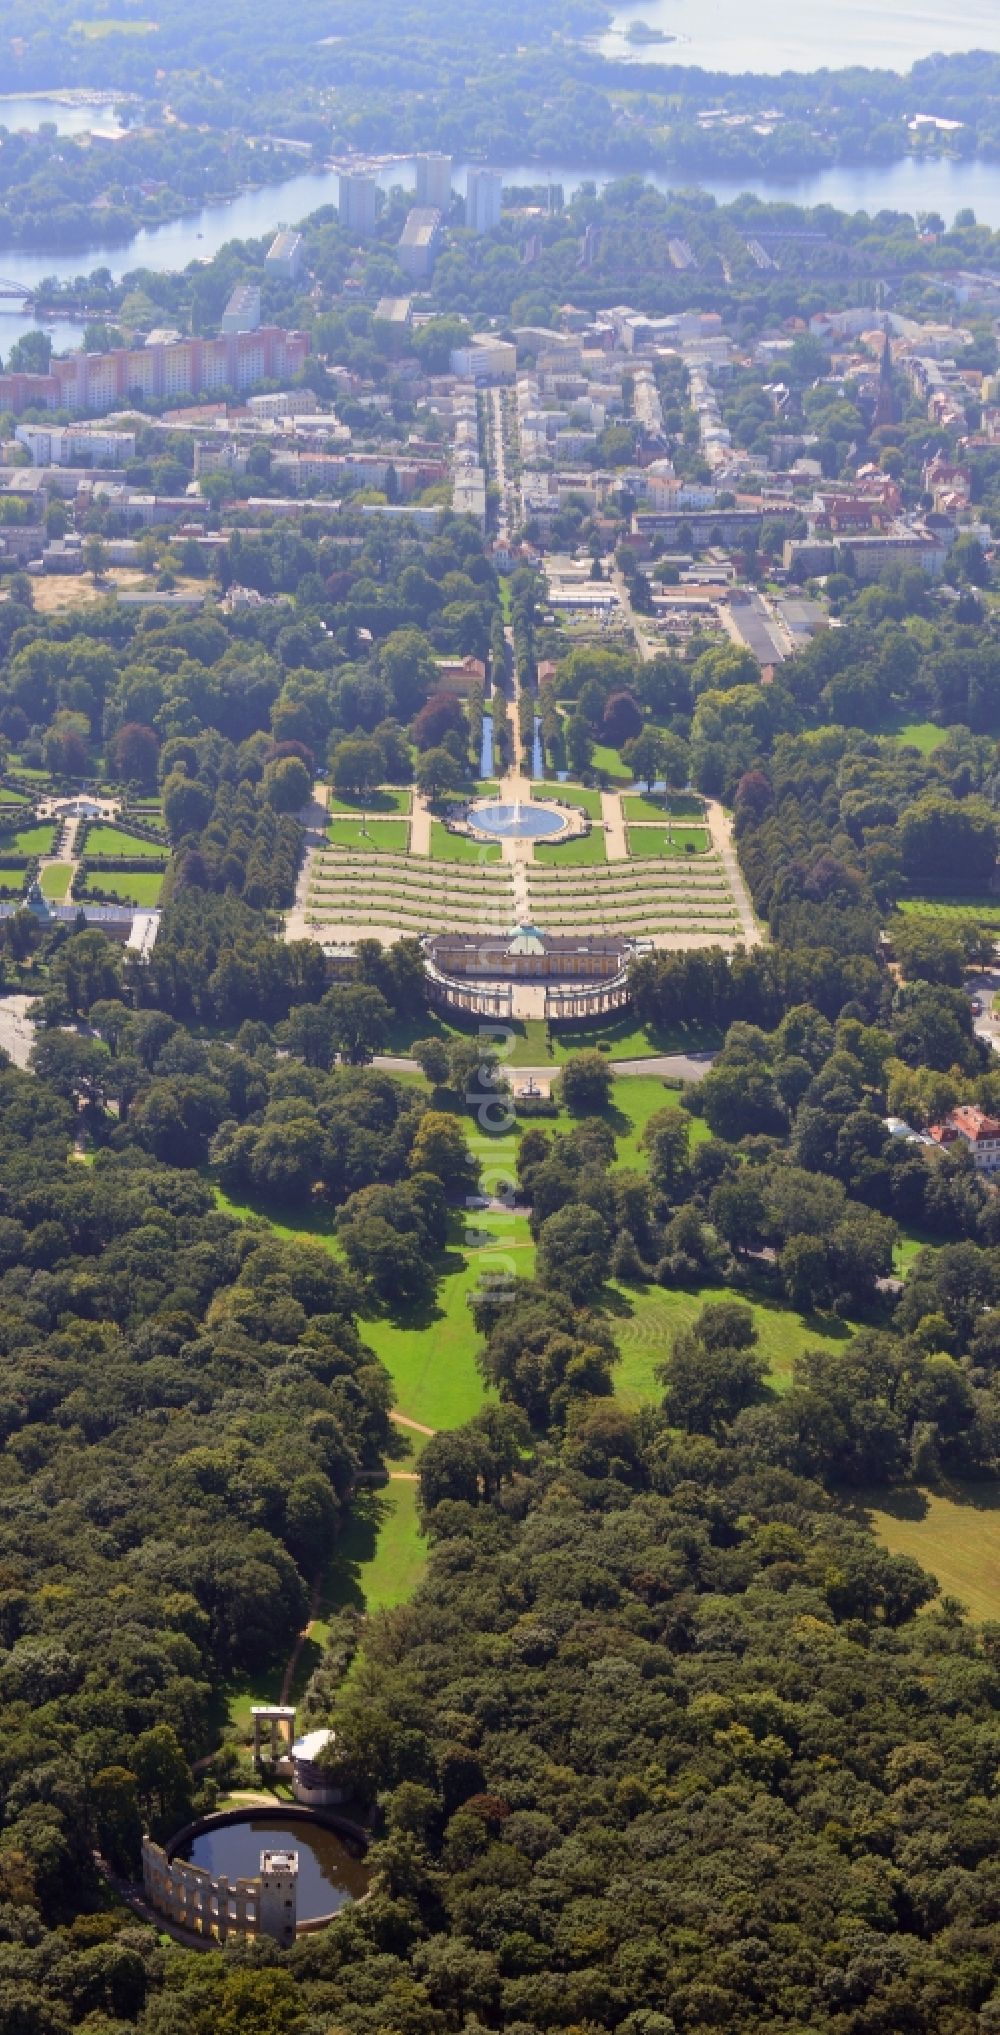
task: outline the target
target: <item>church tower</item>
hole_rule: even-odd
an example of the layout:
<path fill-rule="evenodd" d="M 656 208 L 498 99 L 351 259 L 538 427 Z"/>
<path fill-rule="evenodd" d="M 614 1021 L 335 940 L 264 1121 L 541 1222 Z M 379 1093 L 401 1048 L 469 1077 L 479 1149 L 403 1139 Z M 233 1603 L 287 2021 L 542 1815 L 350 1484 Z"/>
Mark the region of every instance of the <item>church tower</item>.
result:
<path fill-rule="evenodd" d="M 892 380 L 892 357 L 889 331 L 887 325 L 884 331 L 883 344 L 880 362 L 879 381 L 873 425 L 875 429 L 887 425 L 893 425 L 899 422 L 899 409 Z"/>

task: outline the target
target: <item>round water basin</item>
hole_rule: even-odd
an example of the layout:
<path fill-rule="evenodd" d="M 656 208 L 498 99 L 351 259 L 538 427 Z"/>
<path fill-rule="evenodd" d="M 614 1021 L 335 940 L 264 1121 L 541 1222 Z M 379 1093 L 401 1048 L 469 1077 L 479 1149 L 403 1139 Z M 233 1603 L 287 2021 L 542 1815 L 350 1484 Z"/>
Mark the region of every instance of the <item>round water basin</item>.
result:
<path fill-rule="evenodd" d="M 566 816 L 557 809 L 530 801 L 518 803 L 487 802 L 471 808 L 468 815 L 469 826 L 482 835 L 500 839 L 539 839 L 558 836 L 567 830 L 568 822 Z"/>
<path fill-rule="evenodd" d="M 187 1841 L 176 1855 L 216 1876 L 225 1875 L 231 1880 L 258 1876 L 262 1850 L 293 1850 L 299 1855 L 296 1918 L 299 1924 L 329 1916 L 368 1891 L 369 1874 L 358 1848 L 318 1822 L 277 1814 L 260 1813 L 202 1830 Z"/>

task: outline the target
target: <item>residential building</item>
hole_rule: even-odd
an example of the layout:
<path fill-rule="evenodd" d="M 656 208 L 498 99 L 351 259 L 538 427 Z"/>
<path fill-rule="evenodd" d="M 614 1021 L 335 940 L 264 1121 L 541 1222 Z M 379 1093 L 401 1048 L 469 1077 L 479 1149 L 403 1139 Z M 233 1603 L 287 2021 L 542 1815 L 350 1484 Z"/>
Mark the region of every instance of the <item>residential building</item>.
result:
<path fill-rule="evenodd" d="M 450 209 L 451 197 L 452 158 L 448 155 L 427 153 L 418 155 L 415 159 L 416 198 L 418 206 L 436 209 L 446 215 Z"/>
<path fill-rule="evenodd" d="M 282 229 L 276 235 L 266 256 L 266 266 L 271 272 L 289 280 L 296 280 L 302 265 L 304 245 L 302 234 L 292 230 Z"/>
<path fill-rule="evenodd" d="M 11 373 L 0 375 L 0 407 L 20 415 L 27 407 L 97 414 L 155 397 L 188 397 L 230 390 L 242 392 L 263 381 L 290 379 L 301 373 L 310 349 L 308 335 L 278 327 L 263 327 L 256 331 L 222 335 L 216 339 L 190 338 L 174 344 L 114 349 L 104 354 L 75 353 L 53 361 L 47 374 Z"/>
<path fill-rule="evenodd" d="M 407 296 L 395 296 L 383 295 L 378 301 L 375 308 L 375 318 L 402 330 L 410 327 L 412 320 L 412 299 Z"/>
<path fill-rule="evenodd" d="M 341 227 L 356 239 L 365 239 L 375 231 L 377 182 L 370 172 L 340 172 L 338 208 Z"/>
<path fill-rule="evenodd" d="M 466 173 L 465 223 L 468 228 L 478 234 L 493 230 L 500 225 L 502 200 L 502 176 L 500 171 L 481 167 L 470 167 Z"/>
<path fill-rule="evenodd" d="M 196 479 L 210 473 L 244 474 L 247 470 L 251 446 L 247 443 L 219 434 L 213 434 L 207 437 L 196 439 L 194 446 L 194 475 Z"/>
<path fill-rule="evenodd" d="M 397 248 L 397 259 L 401 267 L 416 281 L 430 278 L 441 238 L 441 215 L 438 209 L 414 206 L 409 212 Z"/>
<path fill-rule="evenodd" d="M 221 323 L 221 334 L 237 334 L 256 331 L 260 328 L 261 310 L 261 289 L 256 285 L 241 284 L 236 286 L 231 294 L 224 311 Z"/>
<path fill-rule="evenodd" d="M 464 380 L 470 380 L 478 386 L 513 382 L 516 374 L 516 347 L 494 334 L 481 334 L 475 336 L 469 345 L 451 350 L 449 361 L 451 372 Z"/>
<path fill-rule="evenodd" d="M 293 392 L 287 391 L 250 396 L 245 406 L 255 420 L 276 420 L 288 418 L 301 418 L 317 414 L 319 406 L 316 394 L 308 389 L 298 389 Z"/>
<path fill-rule="evenodd" d="M 989 1116 L 979 1106 L 963 1105 L 955 1107 L 943 1122 L 929 1126 L 929 1135 L 937 1145 L 946 1146 L 962 1139 L 970 1150 L 976 1171 L 991 1177 L 1000 1170 L 1000 1120 Z"/>
<path fill-rule="evenodd" d="M 15 439 L 30 452 L 34 467 L 84 465 L 96 468 L 120 468 L 135 457 L 135 433 L 96 429 L 88 426 L 68 427 L 47 427 L 35 425 L 19 425 L 15 431 Z"/>

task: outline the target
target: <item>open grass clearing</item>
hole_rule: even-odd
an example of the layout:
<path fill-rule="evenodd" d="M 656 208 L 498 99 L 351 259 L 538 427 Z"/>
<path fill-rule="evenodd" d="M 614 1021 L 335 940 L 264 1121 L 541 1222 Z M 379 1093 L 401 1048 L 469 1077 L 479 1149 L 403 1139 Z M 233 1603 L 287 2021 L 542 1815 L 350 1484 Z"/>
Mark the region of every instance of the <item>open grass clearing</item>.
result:
<path fill-rule="evenodd" d="M 919 750 L 922 755 L 927 756 L 943 743 L 948 730 L 929 720 L 907 720 L 897 716 L 880 727 L 879 732 L 902 745 L 911 746 Z"/>
<path fill-rule="evenodd" d="M 632 773 L 624 764 L 619 751 L 607 745 L 594 743 L 591 755 L 591 767 L 594 771 L 607 777 L 612 787 L 622 789 L 632 784 Z"/>
<path fill-rule="evenodd" d="M 105 870 L 96 872 L 90 878 L 83 894 L 87 897 L 92 897 L 94 891 L 101 891 L 112 897 L 141 908 L 153 909 L 158 905 L 163 883 L 163 873 L 158 871 L 110 872 Z"/>
<path fill-rule="evenodd" d="M 72 864 L 54 863 L 43 867 L 40 873 L 40 884 L 42 895 L 50 901 L 63 902 L 67 896 L 73 873 Z"/>
<path fill-rule="evenodd" d="M 392 853 L 405 856 L 409 838 L 409 826 L 407 821 L 399 818 L 384 819 L 361 817 L 333 817 L 327 825 L 327 838 L 336 847 L 361 850 L 367 853 Z"/>
<path fill-rule="evenodd" d="M 666 826 L 640 825 L 628 827 L 628 851 L 632 858 L 644 858 L 670 859 L 706 853 L 711 845 L 708 829 L 683 825 Z"/>
<path fill-rule="evenodd" d="M 86 833 L 85 854 L 92 856 L 126 857 L 130 859 L 162 859 L 169 852 L 166 842 L 154 842 L 115 826 L 91 826 Z"/>
<path fill-rule="evenodd" d="M 854 1331 L 852 1325 L 828 1314 L 807 1318 L 788 1306 L 756 1300 L 729 1287 L 669 1290 L 655 1285 L 623 1287 L 616 1282 L 609 1287 L 608 1318 L 622 1354 L 614 1375 L 616 1395 L 630 1408 L 660 1400 L 663 1391 L 654 1375 L 656 1366 L 664 1360 L 677 1333 L 690 1327 L 705 1305 L 743 1299 L 751 1307 L 761 1352 L 767 1360 L 771 1385 L 779 1393 L 790 1388 L 794 1360 L 808 1347 L 842 1352 Z"/>
<path fill-rule="evenodd" d="M 468 1297 L 485 1274 L 501 1271 L 517 1277 L 530 1277 L 535 1255 L 526 1217 L 503 1211 L 474 1213 L 462 1217 L 462 1242 L 445 1253 L 444 1272 L 429 1307 L 374 1319 L 364 1317 L 359 1325 L 364 1340 L 373 1347 L 393 1376 L 396 1408 L 407 1416 L 435 1428 L 458 1426 L 472 1417 L 488 1396 L 474 1357 L 478 1343 Z M 509 1139 L 496 1139 L 496 1167 L 513 1167 L 513 1155 Z"/>
<path fill-rule="evenodd" d="M 391 1480 L 385 1484 L 359 1487 L 352 1501 L 351 1512 L 337 1540 L 325 1582 L 321 1612 L 352 1606 L 366 1612 L 392 1608 L 409 1600 L 420 1581 L 426 1562 L 428 1542 L 421 1530 L 418 1513 L 418 1486 L 411 1481 Z M 312 1646 L 319 1650 L 327 1637 L 327 1618 L 319 1617 L 309 1634 Z"/>
<path fill-rule="evenodd" d="M 666 1086 L 662 1076 L 621 1076 L 614 1082 L 609 1119 L 615 1132 L 617 1149 L 616 1164 L 645 1172 L 648 1159 L 641 1141 L 648 1121 L 662 1109 L 680 1106 L 680 1090 Z M 692 1146 L 708 1139 L 710 1134 L 702 1119 L 690 1116 Z M 561 1123 L 560 1128 L 567 1128 L 572 1121 L 568 1116 Z"/>
<path fill-rule="evenodd" d="M 26 794 L 8 787 L 0 786 L 0 805 L 8 805 L 19 806 L 26 804 Z"/>
<path fill-rule="evenodd" d="M 894 1554 L 909 1555 L 938 1580 L 942 1594 L 958 1598 L 976 1620 L 1000 1620 L 1000 1480 L 952 1480 L 937 1489 L 906 1487 L 867 1491 L 860 1501 L 875 1535 Z"/>
<path fill-rule="evenodd" d="M 27 872 L 22 868 L 0 863 L 0 887 L 10 890 L 24 890 Z"/>

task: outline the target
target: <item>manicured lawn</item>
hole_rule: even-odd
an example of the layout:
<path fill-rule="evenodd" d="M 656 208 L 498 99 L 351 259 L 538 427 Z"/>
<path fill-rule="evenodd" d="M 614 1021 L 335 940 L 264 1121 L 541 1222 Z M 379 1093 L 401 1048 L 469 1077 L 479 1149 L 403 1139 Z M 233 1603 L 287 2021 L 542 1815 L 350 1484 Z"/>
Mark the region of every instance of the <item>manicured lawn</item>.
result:
<path fill-rule="evenodd" d="M 403 855 L 408 851 L 409 825 L 404 819 L 367 819 L 363 817 L 331 818 L 327 828 L 327 838 L 335 846 L 369 852 L 382 852 Z"/>
<path fill-rule="evenodd" d="M 23 890 L 25 885 L 26 872 L 23 868 L 19 868 L 4 864 L 0 864 L 0 886 L 10 889 Z"/>
<path fill-rule="evenodd" d="M 623 809 L 626 820 L 638 820 L 649 821 L 662 820 L 667 813 L 676 818 L 701 818 L 704 813 L 704 802 L 694 794 L 674 793 L 667 798 L 663 793 L 626 793 L 623 798 Z"/>
<path fill-rule="evenodd" d="M 622 1288 L 614 1284 L 610 1289 L 609 1320 L 622 1354 L 614 1374 L 616 1394 L 629 1406 L 658 1401 L 663 1391 L 654 1376 L 655 1367 L 668 1355 L 673 1336 L 690 1326 L 704 1305 L 746 1297 L 730 1288 L 705 1287 L 698 1290 L 669 1290 L 655 1286 Z M 853 1332 L 852 1326 L 831 1316 L 804 1317 L 791 1308 L 749 1300 L 774 1389 L 782 1393 L 790 1386 L 793 1361 L 806 1347 L 842 1351 Z"/>
<path fill-rule="evenodd" d="M 534 782 L 531 786 L 532 797 L 542 802 L 554 799 L 577 806 L 592 819 L 599 821 L 602 815 L 601 794 L 598 789 L 570 783 L 559 783 L 554 782 Z"/>
<path fill-rule="evenodd" d="M 57 834 L 57 827 L 53 824 L 46 822 L 24 827 L 13 835 L 5 836 L 0 843 L 0 851 L 5 850 L 18 855 L 41 856 L 51 853 Z"/>
<path fill-rule="evenodd" d="M 909 1555 L 937 1578 L 942 1594 L 957 1597 L 976 1620 L 1000 1620 L 1000 1480 L 968 1481 L 950 1482 L 939 1490 L 909 1488 L 866 1492 L 863 1501 L 874 1533 L 894 1554 Z"/>
<path fill-rule="evenodd" d="M 558 1064 L 572 1053 L 607 1044 L 611 1061 L 639 1059 L 662 1054 L 698 1054 L 718 1052 L 723 1036 L 713 1027 L 679 1026 L 668 1028 L 648 1028 L 637 1025 L 630 1014 L 602 1024 L 561 1026 L 553 1030 L 550 1050 L 542 1020 L 515 1021 L 509 1028 L 514 1046 L 505 1063 L 513 1068 Z M 415 1038 L 433 1036 L 448 1038 L 467 1035 L 469 1028 L 447 1022 L 435 1013 L 427 1012 L 409 1020 L 398 1021 L 390 1027 L 386 1050 L 395 1054 L 407 1054 Z"/>
<path fill-rule="evenodd" d="M 158 903 L 163 882 L 163 873 L 158 871 L 120 872 L 99 871 L 95 873 L 86 886 L 86 895 L 92 895 L 92 888 L 103 891 L 116 898 L 143 908 L 153 909 Z"/>
<path fill-rule="evenodd" d="M 668 828 L 650 826 L 628 828 L 628 847 L 630 856 L 637 858 L 682 858 L 690 853 L 699 854 L 707 852 L 709 845 L 708 829 L 681 825 Z"/>
<path fill-rule="evenodd" d="M 622 804 L 625 820 L 655 821 L 664 819 L 665 809 L 662 798 L 655 794 L 623 794 Z"/>
<path fill-rule="evenodd" d="M 434 1428 L 459 1426 L 477 1411 L 488 1395 L 474 1358 L 478 1340 L 467 1298 L 485 1272 L 505 1271 L 514 1276 L 530 1276 L 535 1258 L 526 1217 L 483 1212 L 464 1217 L 465 1247 L 447 1252 L 448 1267 L 429 1309 L 389 1318 L 361 1319 L 360 1328 L 364 1341 L 374 1348 L 393 1376 L 398 1410 Z M 513 1162 L 508 1140 L 497 1140 L 497 1164 Z"/>
<path fill-rule="evenodd" d="M 501 859 L 500 843 L 475 840 L 469 836 L 453 833 L 440 820 L 431 820 L 430 849 L 431 858 L 437 860 L 482 864 L 497 862 Z"/>
<path fill-rule="evenodd" d="M 58 902 L 64 901 L 68 892 L 73 872 L 72 864 L 49 864 L 41 870 L 40 885 L 43 897 Z"/>
<path fill-rule="evenodd" d="M 22 805 L 26 804 L 26 795 L 11 788 L 0 786 L 0 804 Z"/>
<path fill-rule="evenodd" d="M 544 841 L 535 845 L 534 858 L 538 863 L 559 867 L 604 864 L 607 860 L 604 833 L 600 827 L 593 827 L 588 834 L 569 839 L 563 843 Z"/>
<path fill-rule="evenodd" d="M 92 855 L 126 857 L 130 859 L 162 859 L 168 851 L 166 843 L 153 842 L 114 826 L 95 826 L 88 829 L 86 837 L 85 854 Z"/>
<path fill-rule="evenodd" d="M 413 797 L 409 788 L 385 786 L 368 792 L 364 797 L 339 791 L 331 787 L 329 795 L 329 806 L 331 813 L 366 814 L 389 814 L 410 815 Z"/>

